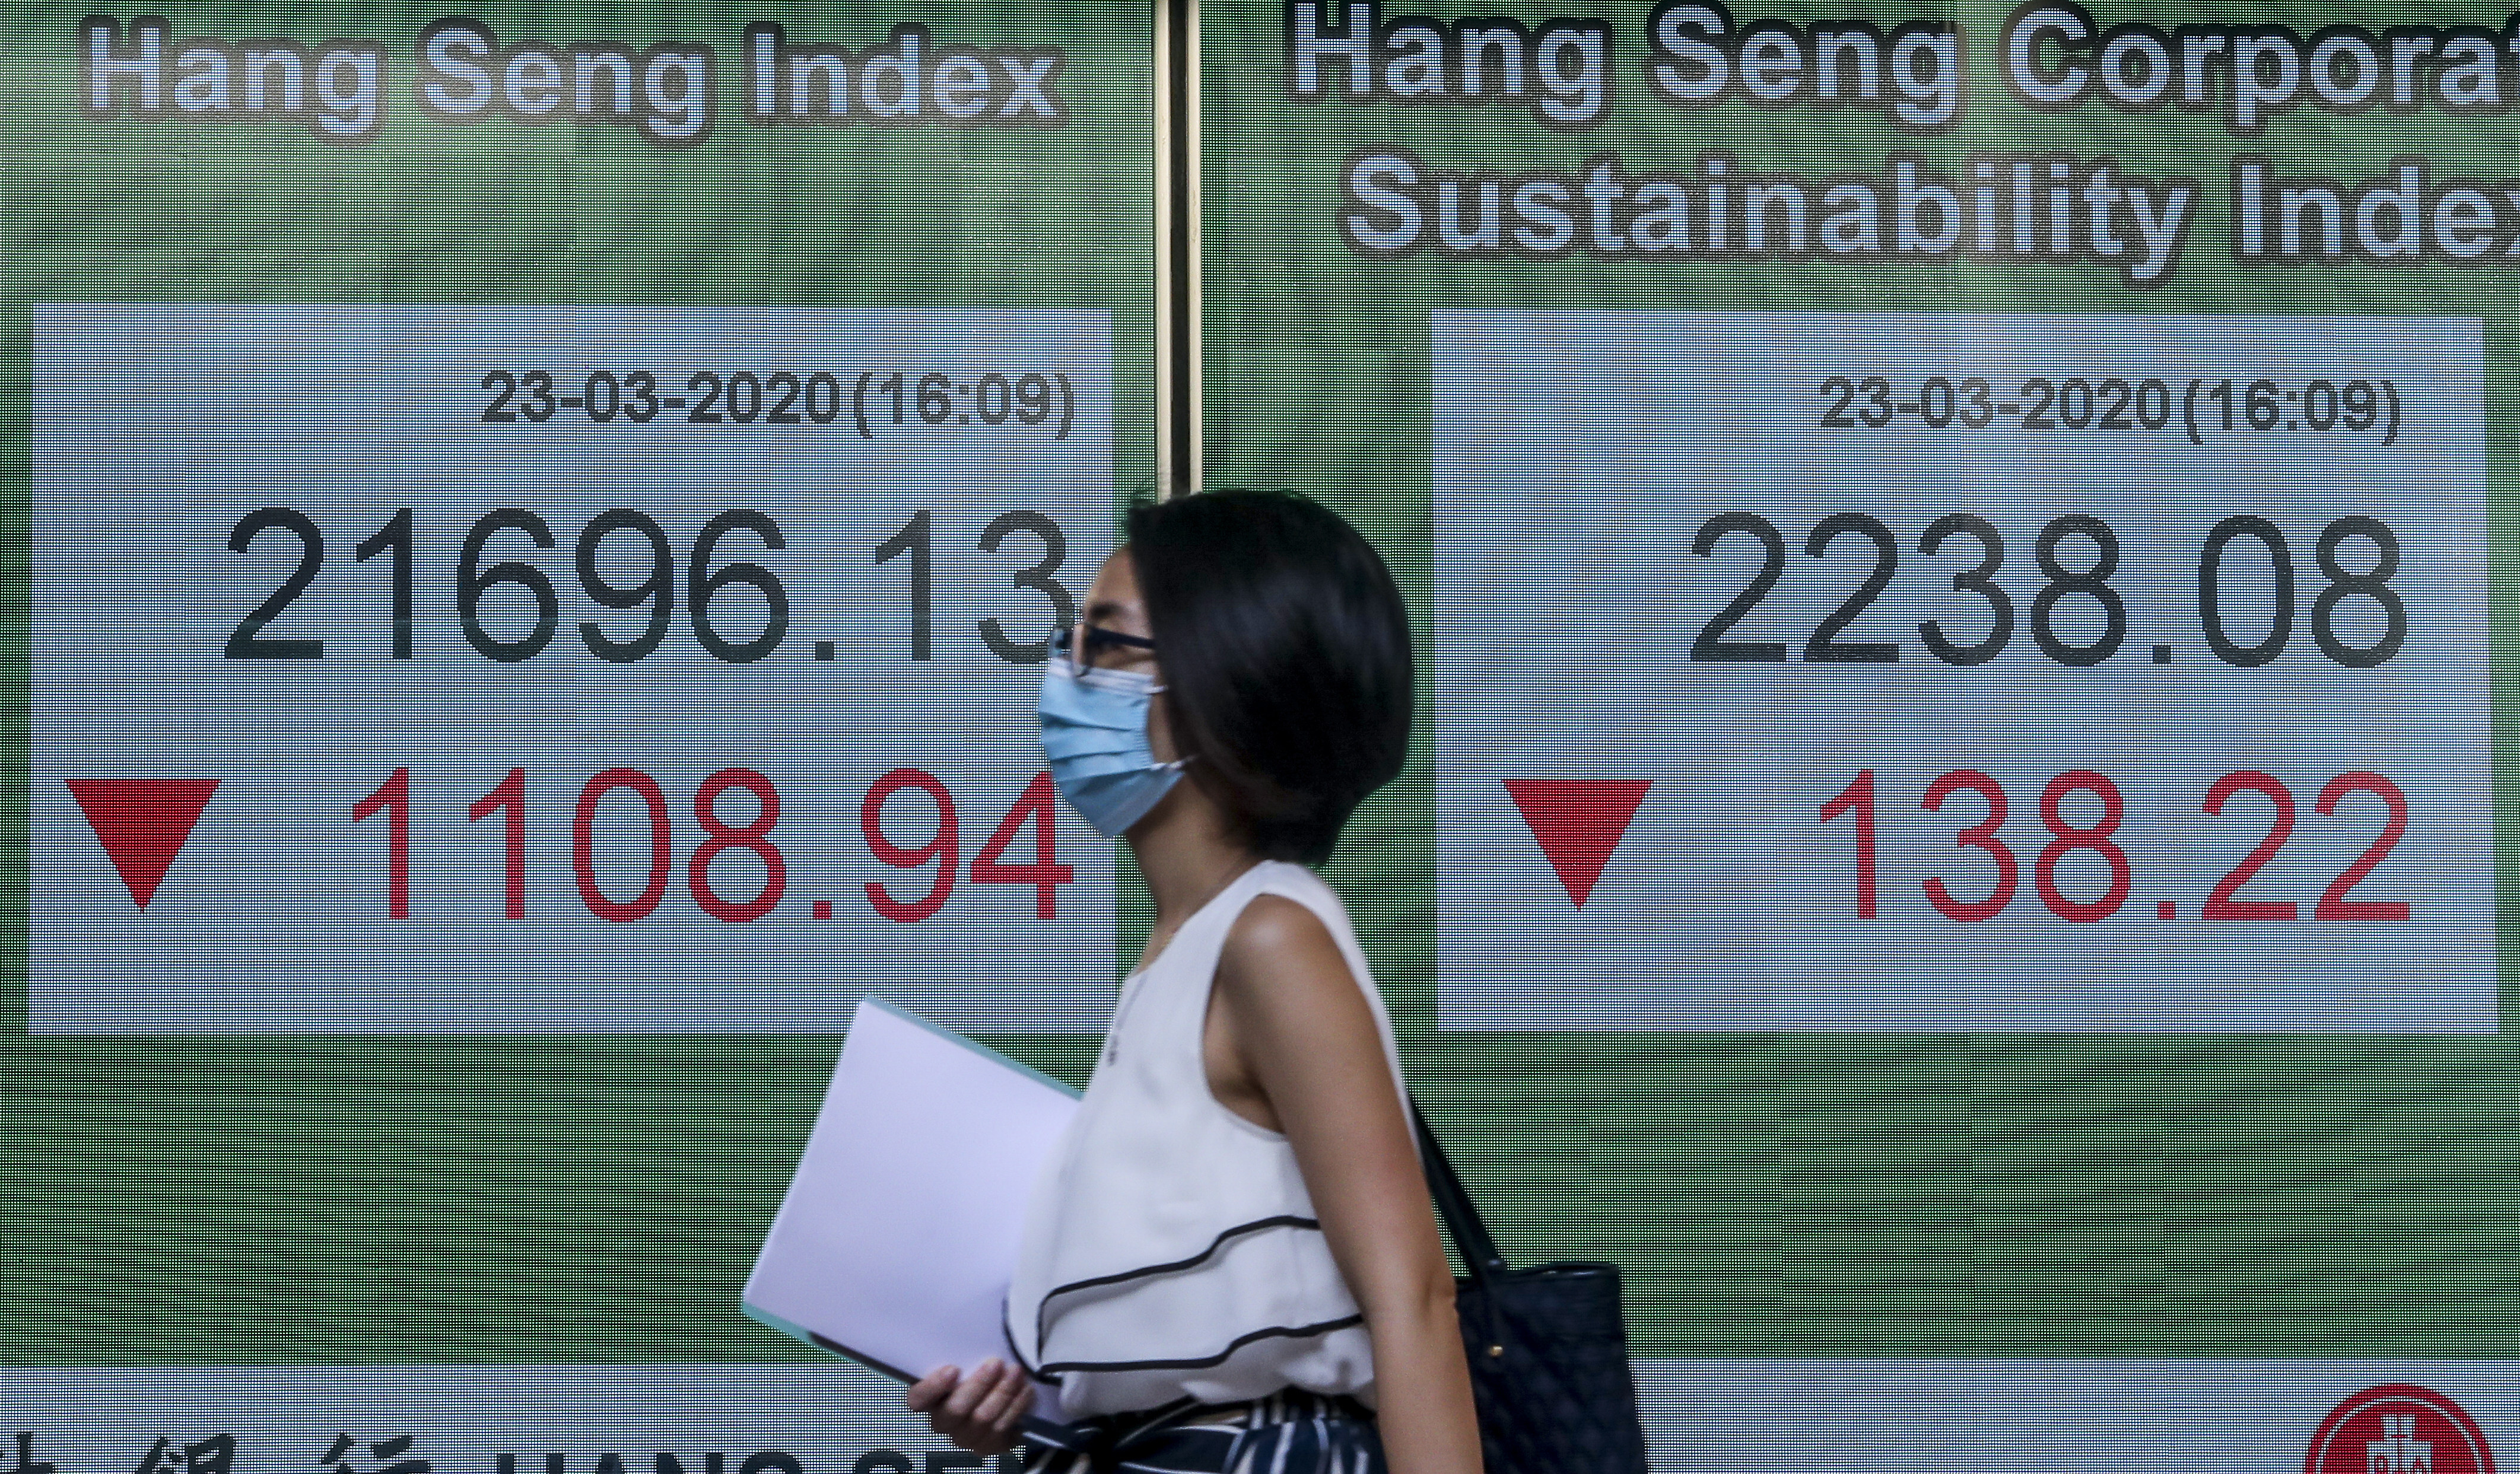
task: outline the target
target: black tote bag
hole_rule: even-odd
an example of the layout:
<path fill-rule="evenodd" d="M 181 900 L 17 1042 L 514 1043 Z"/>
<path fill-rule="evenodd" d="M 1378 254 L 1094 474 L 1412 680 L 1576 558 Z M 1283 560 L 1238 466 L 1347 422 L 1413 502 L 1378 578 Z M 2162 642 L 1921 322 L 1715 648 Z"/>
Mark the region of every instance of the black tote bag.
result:
<path fill-rule="evenodd" d="M 1555 1262 L 1509 1270 L 1436 1138 L 1412 1098 L 1411 1110 L 1436 1208 L 1469 1273 L 1457 1281 L 1457 1300 L 1475 1400 L 1487 1474 L 1648 1474 L 1626 1340 L 1618 1267 L 1602 1262 Z"/>

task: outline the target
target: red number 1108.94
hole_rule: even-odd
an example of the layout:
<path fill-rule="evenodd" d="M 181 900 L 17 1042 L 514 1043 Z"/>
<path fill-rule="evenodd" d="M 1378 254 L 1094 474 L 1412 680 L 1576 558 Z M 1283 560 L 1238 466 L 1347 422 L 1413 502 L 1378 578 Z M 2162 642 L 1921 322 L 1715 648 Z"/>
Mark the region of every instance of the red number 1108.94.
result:
<path fill-rule="evenodd" d="M 863 882 L 864 901 L 877 916 L 893 922 L 922 922 L 943 910 L 961 878 L 970 884 L 1031 886 L 1037 919 L 1056 919 L 1058 887 L 1074 881 L 1073 868 L 1058 860 L 1055 791 L 1047 773 L 1038 773 L 995 825 L 965 871 L 961 863 L 961 815 L 949 786 L 927 771 L 904 767 L 885 773 L 867 788 L 859 807 L 859 829 L 869 855 L 884 866 L 906 871 L 933 869 L 923 894 L 901 895 L 883 882 Z M 657 780 L 636 769 L 614 768 L 598 773 L 579 788 L 573 809 L 571 855 L 578 895 L 589 915 L 612 922 L 640 921 L 659 909 L 674 876 L 673 814 Z M 783 813 L 780 792 L 769 778 L 751 769 L 730 768 L 706 777 L 692 801 L 692 817 L 703 835 L 685 863 L 686 881 L 695 906 L 723 922 L 749 922 L 773 914 L 787 895 L 788 859 L 771 835 Z M 467 818 L 477 824 L 497 817 L 504 836 L 504 916 L 522 919 L 526 902 L 526 773 L 519 767 L 469 805 Z M 400 768 L 350 810 L 354 823 L 385 814 L 388 827 L 387 910 L 393 919 L 410 916 L 412 795 L 409 769 Z M 651 850 L 646 874 L 633 888 L 616 880 L 609 890 L 597 871 L 597 835 L 604 799 L 621 794 L 643 809 Z M 934 812 L 920 840 L 905 843 L 886 827 L 886 804 L 905 793 Z M 716 863 L 731 850 L 754 856 L 762 874 L 752 894 L 730 896 L 722 890 Z M 723 814 L 730 791 L 750 796 L 749 819 L 733 822 Z M 1030 859 L 1010 859 L 1010 853 L 1028 828 Z M 824 920 L 833 914 L 830 900 L 815 900 L 812 915 Z"/>
<path fill-rule="evenodd" d="M 2137 885 L 2133 863 L 2115 838 L 2126 818 L 2125 799 L 2115 782 L 2102 773 L 2079 769 L 2057 774 L 2041 791 L 2038 812 L 2050 839 L 2034 855 L 2029 871 L 2038 898 L 2049 913 L 2069 922 L 2092 923 L 2118 914 Z M 2011 808 L 2003 786 L 1981 771 L 1962 769 L 1944 773 L 1925 789 L 1919 807 L 1938 813 L 1949 803 L 1976 804 L 1983 816 L 1954 836 L 1958 847 L 1982 853 L 1989 874 L 1979 884 L 1927 876 L 1921 887 L 1932 909 L 1955 922 L 1985 922 L 2002 913 L 2014 900 L 2023 871 L 2019 856 L 1999 836 Z M 2269 817 L 2266 834 L 2210 891 L 2199 913 L 2205 920 L 2296 920 L 2300 903 L 2241 893 L 2293 836 L 2297 804 L 2288 786 L 2263 771 L 2236 771 L 2218 778 L 2202 795 L 2202 812 L 2216 818 L 2246 803 Z M 2387 857 L 2408 829 L 2409 805 L 2399 785 L 2379 774 L 2355 770 L 2330 779 L 2318 791 L 2313 808 L 2321 817 L 2335 816 L 2358 794 L 2378 799 L 2386 814 L 2376 837 L 2322 890 L 2312 911 L 2313 919 L 2331 921 L 2406 921 L 2411 913 L 2407 901 L 2357 899 L 2352 894 Z M 1878 904 L 1875 773 L 1868 768 L 1819 811 L 1824 823 L 1852 817 L 1855 834 L 1855 900 L 1858 918 L 1874 917 Z M 2094 856 L 2107 869 L 2107 884 L 2097 895 L 2070 896 L 2057 876 L 2060 863 L 2077 852 Z M 2088 795 L 2074 806 L 2086 811 L 2095 799 L 2100 813 L 2087 823 L 2069 819 L 2064 808 L 2077 795 Z M 2179 903 L 2164 898 L 2154 908 L 2159 919 L 2175 919 Z M 1975 900 L 1958 894 L 1962 889 L 1985 891 Z"/>

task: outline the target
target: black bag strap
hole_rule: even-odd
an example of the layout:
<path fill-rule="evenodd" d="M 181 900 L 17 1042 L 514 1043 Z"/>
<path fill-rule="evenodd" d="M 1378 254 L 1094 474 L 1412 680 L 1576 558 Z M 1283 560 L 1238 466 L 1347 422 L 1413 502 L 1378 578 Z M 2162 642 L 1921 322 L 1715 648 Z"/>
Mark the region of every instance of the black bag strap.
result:
<path fill-rule="evenodd" d="M 1473 1279 L 1484 1285 L 1492 1276 L 1508 1273 L 1508 1266 L 1445 1151 L 1428 1125 L 1413 1094 L 1409 1102 L 1434 1203 L 1456 1248 Z"/>

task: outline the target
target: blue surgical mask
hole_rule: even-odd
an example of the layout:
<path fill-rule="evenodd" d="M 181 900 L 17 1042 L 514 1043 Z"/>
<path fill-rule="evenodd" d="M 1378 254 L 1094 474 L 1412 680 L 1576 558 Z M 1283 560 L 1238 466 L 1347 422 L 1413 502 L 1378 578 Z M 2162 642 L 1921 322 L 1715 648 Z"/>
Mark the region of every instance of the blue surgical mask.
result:
<path fill-rule="evenodd" d="M 1160 763 L 1153 758 L 1148 734 L 1148 718 L 1152 695 L 1163 689 L 1145 673 L 1115 670 L 1074 671 L 1067 660 L 1055 657 L 1045 664 L 1038 708 L 1040 739 L 1054 782 L 1063 799 L 1102 836 L 1117 837 L 1154 807 L 1180 779 L 1184 761 Z"/>

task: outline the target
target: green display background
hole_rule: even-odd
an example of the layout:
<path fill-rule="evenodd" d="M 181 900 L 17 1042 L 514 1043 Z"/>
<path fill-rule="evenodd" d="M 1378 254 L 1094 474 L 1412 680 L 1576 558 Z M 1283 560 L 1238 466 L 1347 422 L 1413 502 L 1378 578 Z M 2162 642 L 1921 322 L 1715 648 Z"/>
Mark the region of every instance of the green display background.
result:
<path fill-rule="evenodd" d="M 1429 311 L 1445 305 L 2474 314 L 2487 323 L 2505 1030 L 2499 1038 L 1462 1034 L 1435 1031 L 1432 779 L 1423 757 L 1361 816 L 1329 875 L 1347 894 L 1399 1027 L 1413 1081 L 1516 1260 L 1606 1256 L 1626 1267 L 1639 1356 L 2512 1354 L 2520 1351 L 2520 814 L 2515 814 L 2513 571 L 2520 560 L 2520 320 L 2507 274 L 2231 266 L 2212 211 L 2234 142 L 2204 116 L 2024 115 L 1990 69 L 2003 9 L 1870 13 L 1873 22 L 1956 17 L 1976 38 L 1968 122 L 1921 142 L 1859 112 L 1666 111 L 1637 80 L 1646 7 L 1510 8 L 1522 20 L 1592 13 L 1619 28 L 1619 102 L 1601 128 L 1554 135 L 1518 110 L 1292 105 L 1282 92 L 1280 8 L 1237 0 L 1204 16 L 1209 482 L 1302 487 L 1353 516 L 1389 555 L 1425 633 L 1430 592 Z M 865 46 L 911 19 L 946 39 L 1066 46 L 1064 131 L 754 129 L 729 116 L 701 148 L 663 154 L 622 129 L 421 123 L 404 102 L 382 141 L 342 150 L 292 126 L 88 125 L 73 113 L 75 8 L 9 8 L 0 109 L 7 266 L 0 331 L 0 585 L 9 661 L 0 1017 L 0 1216 L 7 1243 L 0 1361 L 19 1363 L 762 1361 L 814 1356 L 740 1318 L 734 1301 L 818 1101 L 836 1043 L 829 1037 L 250 1040 L 28 1039 L 24 1031 L 28 304 L 48 300 L 770 303 L 1106 308 L 1114 314 L 1121 492 L 1151 475 L 1148 28 L 1135 10 L 1006 5 L 762 13 L 803 38 Z M 1379 140 L 1451 167 L 1570 166 L 1606 146 L 1643 169 L 1728 147 L 1749 167 L 1868 167 L 1905 146 L 1947 163 L 1973 150 L 2048 145 L 2204 177 L 2209 210 L 2168 289 L 2135 293 L 2099 267 L 1367 262 L 1337 240 L 1341 160 Z M 2421 149 L 2445 171 L 2510 173 L 2512 120 L 2279 117 L 2262 147 L 2281 163 L 2353 178 Z M 708 40 L 727 66 L 748 14 L 700 8 L 520 9 L 472 10 L 503 37 Z M 412 38 L 439 10 L 188 8 L 176 32 L 378 38 L 406 85 Z M 1092 1040 L 991 1039 L 1070 1081 L 1083 1078 Z M 2446 20 L 2278 6 L 2232 20 Z M 1144 933 L 1143 893 L 1124 885 L 1122 953 Z M 1533 588 L 1572 588 L 1581 569 L 1532 568 Z"/>
<path fill-rule="evenodd" d="M 2502 1032 L 2498 1037 L 1439 1033 L 1434 1029 L 1433 782 L 1424 744 L 1370 831 L 1335 867 L 1396 1013 L 1421 1100 L 1467 1160 L 1500 1240 L 1517 1260 L 1606 1256 L 1624 1265 L 1639 1352 L 1682 1356 L 2114 1356 L 2508 1355 L 2520 1350 L 2520 298 L 2510 271 L 2234 266 L 2221 211 L 2233 152 L 2266 152 L 2277 170 L 2356 180 L 2422 152 L 2441 175 L 2520 173 L 2514 118 L 2282 113 L 2258 141 L 2234 140 L 2211 113 L 2029 113 L 2003 89 L 2000 40 L 2010 6 L 1730 6 L 1736 30 L 1758 20 L 1958 22 L 1969 38 L 1967 112 L 1949 134 L 1919 138 L 1866 109 L 1671 108 L 1645 85 L 1649 4 L 1379 5 L 1376 16 L 1598 18 L 1614 27 L 1613 101 L 1605 122 L 1576 133 L 1541 127 L 1524 104 L 1399 106 L 1287 98 L 1282 5 L 1217 0 L 1203 8 L 1208 451 L 1211 481 L 1313 489 L 1357 518 L 1390 555 L 1420 618 L 1478 618 L 1479 609 L 1431 608 L 1430 312 L 1455 307 L 2468 315 L 2484 319 L 2490 449 L 2497 774 L 2499 845 Z M 1692 172 L 1702 152 L 1732 152 L 1741 172 L 1878 172 L 1896 149 L 1957 173 L 1971 154 L 2048 149 L 2118 157 L 2125 173 L 2197 175 L 2205 197 L 2180 271 L 2162 290 L 2130 290 L 2108 265 L 1695 263 L 1363 258 L 1337 228 L 1349 156 L 1387 143 L 1444 170 L 1579 169 L 1595 152 L 1616 149 L 1631 171 Z M 2293 25 L 2504 23 L 2506 10 L 2298 6 L 2101 8 L 2094 20 Z M 1584 569 L 1534 567 L 1497 603 L 1579 598 Z"/>
<path fill-rule="evenodd" d="M 389 58 L 388 127 L 366 146 L 326 145 L 297 124 L 88 123 L 77 115 L 76 8 L 0 9 L 12 55 L 0 76 L 7 262 L 0 315 L 0 597 L 7 599 L 6 944 L 0 946 L 0 1363 L 173 1363 L 820 1359 L 741 1316 L 737 1297 L 821 1098 L 838 1044 L 834 1037 L 243 1040 L 27 1038 L 25 1032 L 25 817 L 29 303 L 51 300 L 625 303 L 1091 309 L 1112 313 L 1119 490 L 1152 481 L 1151 30 L 1149 15 L 1123 8 L 925 3 L 914 8 L 191 6 L 169 15 L 176 35 L 371 38 Z M 900 22 L 929 25 L 934 44 L 1062 46 L 1066 127 L 754 127 L 741 118 L 741 31 L 754 19 L 782 22 L 790 44 L 881 45 Z M 452 13 L 480 19 L 502 41 L 703 42 L 718 54 L 719 125 L 699 147 L 661 152 L 627 127 L 428 121 L 409 98 L 419 31 Z M 1092 1039 L 999 1040 L 1041 1065 L 1081 1080 Z"/>

